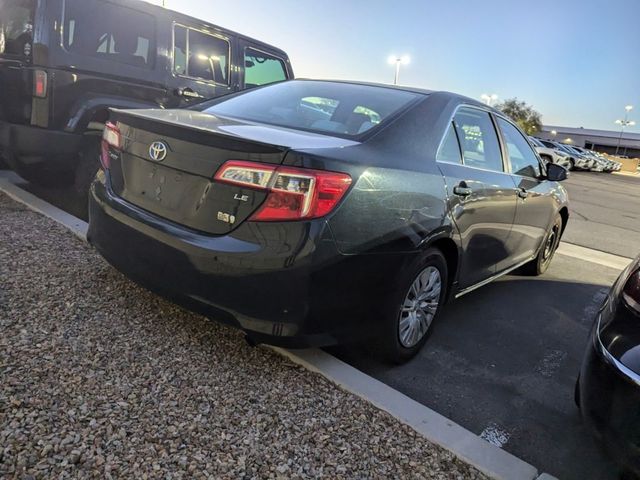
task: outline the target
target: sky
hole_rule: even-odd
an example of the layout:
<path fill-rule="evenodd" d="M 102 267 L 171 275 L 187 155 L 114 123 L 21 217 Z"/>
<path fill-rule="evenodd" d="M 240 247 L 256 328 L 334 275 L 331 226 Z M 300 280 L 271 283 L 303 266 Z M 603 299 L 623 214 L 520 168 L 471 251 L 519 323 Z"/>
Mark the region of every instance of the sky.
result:
<path fill-rule="evenodd" d="M 167 7 L 256 38 L 279 47 L 289 53 L 296 77 L 342 79 L 393 83 L 394 67 L 387 62 L 390 55 L 410 55 L 411 62 L 401 68 L 399 84 L 450 91 L 477 98 L 484 94 L 497 94 L 500 100 L 516 97 L 527 102 L 543 115 L 543 124 L 616 130 L 615 120 L 624 117 L 626 104 L 636 106 L 628 118 L 639 121 L 629 132 L 640 132 L 640 0 L 367 0 L 164 0 Z"/>

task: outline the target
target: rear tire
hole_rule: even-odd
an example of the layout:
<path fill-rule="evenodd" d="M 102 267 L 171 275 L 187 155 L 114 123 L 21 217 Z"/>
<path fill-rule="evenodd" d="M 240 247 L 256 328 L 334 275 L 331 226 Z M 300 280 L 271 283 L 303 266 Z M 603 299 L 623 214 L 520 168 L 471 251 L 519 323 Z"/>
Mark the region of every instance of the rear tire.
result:
<path fill-rule="evenodd" d="M 75 193 L 82 199 L 87 199 L 90 186 L 94 179 L 100 167 L 101 141 L 101 136 L 98 133 L 85 135 L 78 164 L 75 171 L 74 186 Z"/>
<path fill-rule="evenodd" d="M 433 324 L 437 318 L 447 297 L 448 273 L 446 260 L 440 250 L 433 248 L 426 250 L 413 262 L 409 268 L 405 269 L 395 281 L 399 287 L 390 302 L 385 307 L 382 313 L 383 317 L 378 340 L 378 346 L 385 359 L 396 364 L 404 363 L 416 355 L 426 342 L 433 328 Z"/>
<path fill-rule="evenodd" d="M 562 233 L 563 223 L 561 216 L 557 215 L 551 228 L 545 236 L 544 242 L 542 247 L 536 258 L 522 267 L 522 273 L 533 276 L 539 276 L 546 272 L 550 264 L 559 245 Z"/>
<path fill-rule="evenodd" d="M 575 166 L 575 161 L 573 159 L 569 159 L 569 170 L 571 171 L 575 171 L 576 167 Z"/>

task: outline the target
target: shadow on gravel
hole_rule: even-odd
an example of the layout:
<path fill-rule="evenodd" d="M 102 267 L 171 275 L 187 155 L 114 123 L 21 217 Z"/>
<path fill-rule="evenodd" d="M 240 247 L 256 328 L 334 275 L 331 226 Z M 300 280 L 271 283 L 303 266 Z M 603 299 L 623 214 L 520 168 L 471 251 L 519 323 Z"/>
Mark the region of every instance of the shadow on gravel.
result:
<path fill-rule="evenodd" d="M 584 427 L 573 399 L 574 385 L 581 363 L 591 325 L 608 289 L 601 285 L 512 276 L 482 288 L 449 304 L 438 319 L 428 343 L 415 359 L 403 366 L 388 366 L 366 350 L 340 347 L 326 349 L 332 354 L 480 435 L 498 431 L 504 443 L 503 448 L 539 468 L 563 479 L 597 478 L 603 480 L 617 478 L 616 471 Z"/>
<path fill-rule="evenodd" d="M 82 198 L 70 187 L 45 187 L 30 183 L 25 181 L 17 186 L 65 211 L 81 219 L 88 222 L 87 198 Z"/>

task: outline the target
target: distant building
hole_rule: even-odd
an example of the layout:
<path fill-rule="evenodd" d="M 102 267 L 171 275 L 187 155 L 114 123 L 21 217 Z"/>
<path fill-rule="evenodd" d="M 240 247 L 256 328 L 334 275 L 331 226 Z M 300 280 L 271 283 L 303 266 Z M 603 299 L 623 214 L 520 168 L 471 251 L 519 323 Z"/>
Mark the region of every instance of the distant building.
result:
<path fill-rule="evenodd" d="M 541 138 L 579 146 L 610 154 L 615 154 L 618 143 L 620 140 L 620 147 L 618 153 L 624 155 L 634 158 L 640 158 L 640 134 L 625 132 L 620 137 L 620 131 L 595 130 L 593 129 L 552 126 L 545 125 L 537 136 Z"/>

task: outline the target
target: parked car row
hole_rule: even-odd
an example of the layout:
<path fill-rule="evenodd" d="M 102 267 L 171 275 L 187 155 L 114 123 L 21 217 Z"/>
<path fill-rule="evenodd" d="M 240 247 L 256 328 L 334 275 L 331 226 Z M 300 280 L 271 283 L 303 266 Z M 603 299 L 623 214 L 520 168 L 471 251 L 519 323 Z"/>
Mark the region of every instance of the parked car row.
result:
<path fill-rule="evenodd" d="M 535 137 L 528 137 L 538 153 L 546 162 L 560 165 L 570 170 L 582 170 L 598 172 L 611 172 L 618 171 L 623 167 L 621 163 L 610 160 L 598 152 L 581 147 L 561 143 L 553 141 L 540 139 Z"/>

